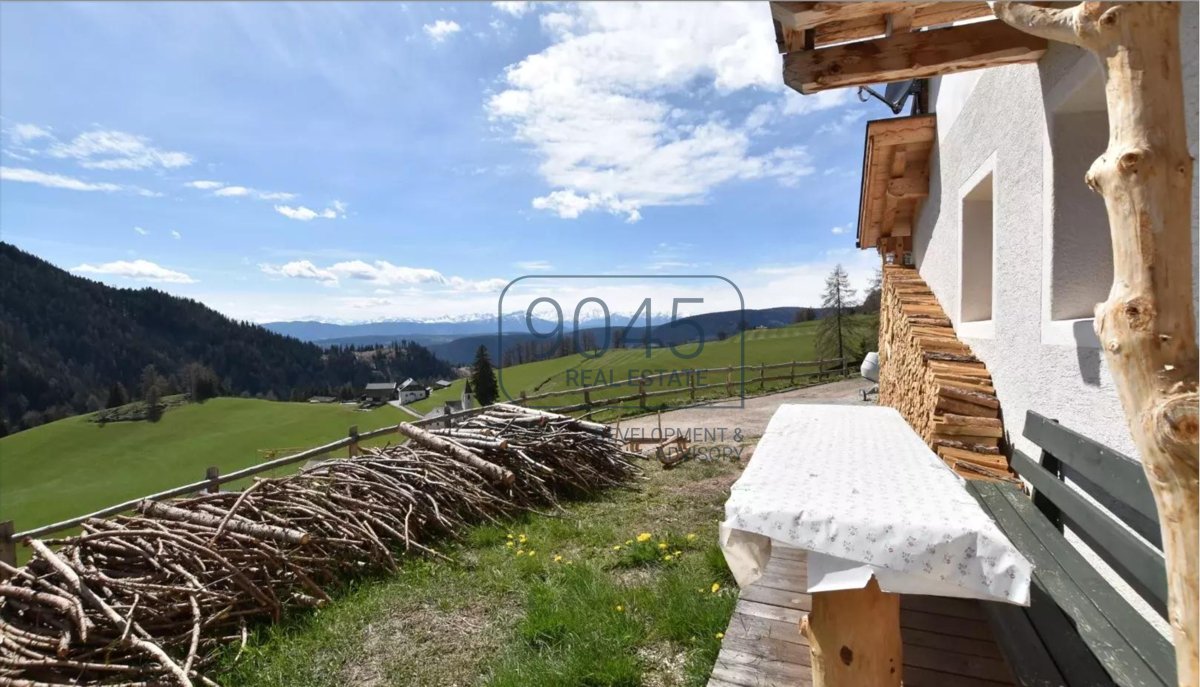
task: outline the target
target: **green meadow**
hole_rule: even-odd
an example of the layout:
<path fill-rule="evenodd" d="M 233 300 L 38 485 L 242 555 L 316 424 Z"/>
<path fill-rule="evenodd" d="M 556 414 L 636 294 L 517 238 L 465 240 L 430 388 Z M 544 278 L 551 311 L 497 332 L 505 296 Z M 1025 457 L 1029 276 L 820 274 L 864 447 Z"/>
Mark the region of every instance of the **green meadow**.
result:
<path fill-rule="evenodd" d="M 119 422 L 100 425 L 83 416 L 67 418 L 0 439 L 0 521 L 12 519 L 19 531 L 96 510 L 115 503 L 202 479 L 208 466 L 216 466 L 224 473 L 263 462 L 283 449 L 302 449 L 344 438 L 351 424 L 363 431 L 393 424 L 412 417 L 389 406 L 365 412 L 337 404 L 290 403 L 238 398 L 215 398 L 200 404 L 187 404 L 168 410 L 159 422 Z"/>

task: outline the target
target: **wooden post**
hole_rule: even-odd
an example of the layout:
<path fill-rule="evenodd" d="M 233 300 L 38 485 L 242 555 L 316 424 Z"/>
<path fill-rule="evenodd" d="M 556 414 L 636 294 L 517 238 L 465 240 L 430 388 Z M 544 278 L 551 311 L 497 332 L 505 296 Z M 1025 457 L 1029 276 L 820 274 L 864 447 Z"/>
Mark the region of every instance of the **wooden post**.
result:
<path fill-rule="evenodd" d="M 801 621 L 800 630 L 810 644 L 813 687 L 900 687 L 902 678 L 902 647 L 899 616 L 900 595 L 882 592 L 873 576 L 864 589 L 821 592 L 812 594 L 812 612 Z"/>
<path fill-rule="evenodd" d="M 732 366 L 727 369 L 726 392 L 727 396 L 733 396 L 732 371 Z"/>
<path fill-rule="evenodd" d="M 795 386 L 795 372 L 796 362 L 793 360 L 790 367 L 790 379 L 789 386 Z"/>
<path fill-rule="evenodd" d="M 525 390 L 520 390 L 520 398 L 519 403 L 522 405 L 526 405 L 528 401 L 527 400 L 527 394 Z"/>
<path fill-rule="evenodd" d="M 640 408 L 645 409 L 646 407 L 646 388 L 645 390 L 646 380 L 644 376 L 639 379 L 638 386 L 639 390 L 638 392 L 640 397 L 639 402 Z"/>
<path fill-rule="evenodd" d="M 216 481 L 220 476 L 220 471 L 218 466 L 211 466 L 206 469 L 205 475 L 205 479 L 209 481 L 209 484 L 206 488 L 206 492 L 211 494 L 218 493 L 220 489 L 220 485 Z"/>
<path fill-rule="evenodd" d="M 760 363 L 760 394 L 765 390 L 766 373 L 765 375 L 765 363 Z"/>
<path fill-rule="evenodd" d="M 15 531 L 15 527 L 12 520 L 0 522 L 0 561 L 12 566 L 16 566 L 16 542 L 11 538 Z"/>
<path fill-rule="evenodd" d="M 589 391 L 585 389 L 583 393 L 584 402 L 588 410 L 592 409 L 591 408 L 591 402 L 590 395 Z"/>
<path fill-rule="evenodd" d="M 356 425 L 350 427 L 348 431 L 348 437 L 350 440 L 348 447 L 348 457 L 352 458 L 359 455 L 359 450 L 358 441 L 359 435 L 358 428 Z"/>
<path fill-rule="evenodd" d="M 658 433 L 658 437 L 657 437 L 660 441 L 664 438 L 663 436 L 662 417 L 661 419 L 662 412 L 660 409 L 656 414 L 657 419 Z"/>
<path fill-rule="evenodd" d="M 693 371 L 689 371 L 688 376 L 690 395 L 690 401 L 695 403 L 696 397 L 696 373 Z"/>
<path fill-rule="evenodd" d="M 1193 161 L 1188 150 L 1179 39 L 1179 2 L 1114 3 L 1089 2 L 1062 9 L 996 1 L 992 8 L 999 19 L 1028 33 L 1086 48 L 1098 56 L 1104 73 L 1109 129 L 1109 147 L 1087 172 L 1086 183 L 1105 198 L 1112 240 L 1114 281 L 1107 300 L 1096 307 L 1095 326 L 1158 508 L 1168 577 L 1169 609 L 1180 685 L 1200 685 L 1200 501 L 1198 497 L 1200 411 L 1197 392 L 1198 360 L 1192 293 L 1192 259 L 1196 256 L 1191 241 Z"/>

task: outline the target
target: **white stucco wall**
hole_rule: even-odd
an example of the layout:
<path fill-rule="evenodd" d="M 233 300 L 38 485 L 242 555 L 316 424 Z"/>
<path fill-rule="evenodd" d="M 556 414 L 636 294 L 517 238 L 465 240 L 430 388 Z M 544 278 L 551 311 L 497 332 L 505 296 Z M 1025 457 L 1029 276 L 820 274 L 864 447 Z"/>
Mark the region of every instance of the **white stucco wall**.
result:
<path fill-rule="evenodd" d="M 913 231 L 915 263 L 964 339 L 989 367 L 1001 403 L 1009 442 L 1030 456 L 1039 456 L 1039 449 L 1022 436 L 1026 412 L 1032 409 L 1137 459 L 1115 388 L 1088 318 L 1066 319 L 1089 311 L 1079 303 L 1098 291 L 1102 301 L 1107 292 L 1096 284 L 1111 284 L 1111 247 L 1104 207 L 1084 185 L 1083 174 L 1107 142 L 1106 118 L 1095 98 L 1103 96 L 1095 81 L 1099 72 L 1092 56 L 1070 46 L 1054 43 L 1038 64 L 1003 67 L 944 77 L 934 83 L 930 103 L 938 115 L 938 141 L 931 161 L 930 192 Z M 993 298 L 991 322 L 963 322 L 961 302 L 963 276 L 961 248 L 963 196 L 990 170 L 993 184 Z M 1198 4 L 1184 2 L 1181 26 L 1184 88 L 1190 152 L 1197 158 L 1197 68 Z M 1068 531 L 1068 536 L 1159 631 L 1167 634 L 1167 625 L 1093 553 Z M 1200 285 L 1200 227 L 1195 188 L 1192 209 L 1193 300 Z"/>
<path fill-rule="evenodd" d="M 1012 444 L 1034 456 L 1038 451 L 1022 437 L 1025 412 L 1034 409 L 1136 458 L 1112 379 L 1092 330 L 1092 320 L 1054 320 L 1073 310 L 1098 281 L 1111 284 L 1111 248 L 1104 208 L 1084 185 L 1082 175 L 1107 140 L 1104 115 L 1095 113 L 1084 88 L 1097 72 L 1093 57 L 1076 48 L 1054 43 L 1038 64 L 1009 66 L 944 77 L 934 87 L 931 103 L 938 115 L 938 141 L 931 163 L 931 188 L 913 233 L 916 264 L 964 338 L 992 372 Z M 963 195 L 989 164 L 994 166 L 994 270 L 991 326 L 963 325 L 960 296 L 963 280 L 960 250 Z M 1190 147 L 1195 157 L 1197 104 L 1197 4 L 1185 4 L 1181 29 Z M 1196 207 L 1193 203 L 1193 247 L 1197 245 Z M 1051 309 L 1054 294 L 1061 307 Z"/>

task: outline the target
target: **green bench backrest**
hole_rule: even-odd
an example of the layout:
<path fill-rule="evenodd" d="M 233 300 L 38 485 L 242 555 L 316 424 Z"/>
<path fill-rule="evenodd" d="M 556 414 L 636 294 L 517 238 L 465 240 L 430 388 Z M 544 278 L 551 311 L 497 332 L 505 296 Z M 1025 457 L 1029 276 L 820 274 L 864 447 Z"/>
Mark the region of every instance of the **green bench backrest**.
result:
<path fill-rule="evenodd" d="M 1013 453 L 1012 468 L 1033 485 L 1037 496 L 1034 502 L 1052 522 L 1066 525 L 1094 550 L 1162 616 L 1166 617 L 1167 593 L 1165 564 L 1161 550 L 1161 535 L 1155 503 L 1141 464 L 1127 456 L 1083 436 L 1033 411 L 1028 411 L 1023 435 L 1043 449 L 1040 463 L 1019 451 Z M 1061 480 L 1064 476 L 1108 511 L 1102 510 Z M 1113 515 L 1128 527 L 1115 521 Z"/>

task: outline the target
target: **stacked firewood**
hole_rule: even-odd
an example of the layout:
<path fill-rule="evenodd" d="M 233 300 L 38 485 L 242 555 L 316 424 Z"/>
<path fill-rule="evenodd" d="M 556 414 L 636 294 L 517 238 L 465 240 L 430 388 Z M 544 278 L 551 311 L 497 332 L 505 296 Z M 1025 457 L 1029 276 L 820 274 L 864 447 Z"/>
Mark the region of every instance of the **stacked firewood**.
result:
<path fill-rule="evenodd" d="M 1000 450 L 1003 429 L 999 405 L 988 369 L 955 334 L 951 323 L 932 292 L 915 269 L 898 266 L 885 266 L 881 300 L 880 333 L 880 403 L 896 408 L 931 447 L 957 472 L 971 478 L 1011 480 L 1012 475 Z"/>
<path fill-rule="evenodd" d="M 440 556 L 430 545 L 440 537 L 452 537 L 468 524 L 500 518 L 523 509 L 552 507 L 559 497 L 628 483 L 639 471 L 605 426 L 543 412 L 497 405 L 451 429 L 432 433 L 408 424 L 398 428 L 409 442 L 313 465 L 292 476 L 259 480 L 242 491 L 199 495 L 165 502 L 143 501 L 132 515 L 85 521 L 81 534 L 58 540 L 29 540 L 34 556 L 23 568 L 0 565 L 0 685 L 157 684 L 215 684 L 205 674 L 223 645 L 245 641 L 252 623 L 278 620 L 288 608 L 320 606 L 330 601 L 328 590 L 351 577 L 394 570 L 404 552 Z"/>

